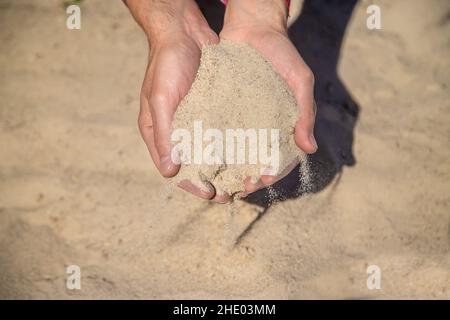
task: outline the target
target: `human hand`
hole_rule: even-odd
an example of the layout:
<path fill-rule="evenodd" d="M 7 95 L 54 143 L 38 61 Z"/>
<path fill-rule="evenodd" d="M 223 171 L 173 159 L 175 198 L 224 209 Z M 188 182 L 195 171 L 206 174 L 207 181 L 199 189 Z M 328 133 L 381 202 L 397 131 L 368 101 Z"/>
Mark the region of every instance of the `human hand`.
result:
<path fill-rule="evenodd" d="M 262 54 L 271 64 L 288 86 L 294 96 L 299 107 L 300 116 L 295 127 L 295 141 L 299 148 L 307 153 L 313 153 L 318 149 L 313 133 L 316 111 L 313 92 L 314 86 L 314 78 L 313 74 L 287 36 L 287 9 L 284 0 L 249 0 L 243 1 L 229 0 L 227 6 L 225 15 L 224 26 L 220 34 L 220 39 L 247 43 Z M 249 178 L 244 181 L 246 193 L 250 193 L 272 184 L 286 176 L 298 163 L 293 163 L 278 176 L 263 175 L 257 183 L 252 183 Z"/>
<path fill-rule="evenodd" d="M 149 52 L 149 62 L 141 90 L 140 105 L 140 111 L 138 121 L 140 131 L 155 165 L 164 177 L 173 177 L 178 173 L 180 166 L 172 161 L 171 154 L 172 146 L 170 140 L 173 116 L 180 102 L 188 92 L 195 78 L 200 62 L 202 45 L 219 42 L 218 36 L 211 30 L 196 4 L 194 0 L 184 1 L 127 0 L 130 11 L 146 33 L 151 50 Z M 178 186 L 204 199 L 212 199 L 219 202 L 224 202 L 228 201 L 227 195 L 217 196 L 214 189 L 210 184 L 206 184 L 204 188 L 199 188 L 187 180 L 182 180 Z"/>

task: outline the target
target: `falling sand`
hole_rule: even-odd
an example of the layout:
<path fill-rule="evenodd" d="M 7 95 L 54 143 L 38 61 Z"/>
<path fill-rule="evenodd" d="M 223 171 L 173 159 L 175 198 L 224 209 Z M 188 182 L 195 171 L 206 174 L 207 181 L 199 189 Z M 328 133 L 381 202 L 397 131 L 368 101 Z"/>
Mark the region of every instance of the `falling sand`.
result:
<path fill-rule="evenodd" d="M 249 178 L 254 182 L 269 169 L 272 176 L 278 174 L 291 164 L 299 161 L 302 155 L 294 140 L 294 131 L 295 123 L 298 118 L 298 109 L 294 98 L 285 83 L 271 66 L 256 50 L 245 44 L 225 41 L 217 45 L 209 45 L 204 47 L 198 72 L 191 89 L 178 108 L 174 118 L 174 133 L 179 129 L 185 129 L 193 139 L 189 139 L 188 147 L 177 153 L 181 158 L 182 166 L 176 178 L 177 181 L 189 180 L 203 189 L 206 183 L 212 184 L 219 195 L 225 192 L 232 195 L 244 190 L 244 180 Z M 183 140 L 179 136 L 172 135 L 174 145 Z M 239 151 L 243 156 L 239 161 Z"/>

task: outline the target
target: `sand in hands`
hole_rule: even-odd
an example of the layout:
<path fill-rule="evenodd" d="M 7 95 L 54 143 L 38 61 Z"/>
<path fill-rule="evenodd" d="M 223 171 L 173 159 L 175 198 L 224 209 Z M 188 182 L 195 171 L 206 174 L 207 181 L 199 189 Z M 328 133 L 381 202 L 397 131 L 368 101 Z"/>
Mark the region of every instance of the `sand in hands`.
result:
<path fill-rule="evenodd" d="M 178 148 L 182 163 L 180 171 L 175 178 L 176 182 L 187 179 L 204 190 L 206 181 L 213 185 L 218 194 L 226 193 L 234 195 L 244 190 L 244 181 L 248 176 L 254 183 L 258 180 L 264 168 L 271 168 L 279 174 L 288 166 L 302 158 L 302 154 L 294 140 L 294 127 L 299 115 L 296 102 L 285 83 L 268 62 L 254 49 L 246 44 L 227 41 L 222 41 L 217 45 L 208 45 L 203 48 L 200 66 L 195 80 L 189 92 L 180 104 L 174 116 L 173 133 L 182 128 L 190 132 L 190 153 L 182 151 Z M 227 128 L 232 130 L 241 129 L 256 132 L 258 154 L 256 163 L 250 163 L 250 137 L 246 136 L 243 144 L 234 139 L 234 148 L 226 132 Z M 263 153 L 270 157 L 271 152 L 275 152 L 276 144 L 271 141 L 273 129 L 279 129 L 278 169 L 259 156 Z M 245 151 L 245 163 L 237 163 L 238 149 Z M 172 134 L 172 141 L 175 146 L 182 139 Z M 234 161 L 227 161 L 227 154 L 230 150 L 234 155 Z M 216 160 L 207 162 L 206 157 L 201 158 L 205 153 Z M 207 129 L 217 129 L 213 135 L 208 136 Z M 266 136 L 267 144 L 262 144 L 261 134 Z M 221 144 L 224 148 L 215 149 L 216 143 Z M 218 141 L 218 130 L 222 136 L 223 141 Z M 266 133 L 259 129 L 267 129 Z"/>

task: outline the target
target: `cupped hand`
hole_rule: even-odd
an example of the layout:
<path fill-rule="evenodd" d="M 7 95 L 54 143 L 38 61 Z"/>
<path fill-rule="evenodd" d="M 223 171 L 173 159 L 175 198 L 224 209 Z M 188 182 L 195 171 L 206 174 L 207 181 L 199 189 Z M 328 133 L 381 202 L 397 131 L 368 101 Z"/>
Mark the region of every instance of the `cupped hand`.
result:
<path fill-rule="evenodd" d="M 149 42 L 150 46 L 149 61 L 141 91 L 140 104 L 140 111 L 138 119 L 139 129 L 151 156 L 157 168 L 164 177 L 173 177 L 178 173 L 180 166 L 173 161 L 171 157 L 172 145 L 170 139 L 173 118 L 178 105 L 188 92 L 195 78 L 200 62 L 202 45 L 215 43 L 219 41 L 218 37 L 209 27 L 197 7 L 193 6 L 183 10 L 195 10 L 188 13 L 191 21 L 184 21 L 178 25 L 172 26 L 170 31 L 150 32 Z M 212 199 L 219 202 L 228 202 L 227 196 L 217 196 L 212 185 L 206 183 L 201 189 L 185 179 L 178 186 L 204 199 Z M 200 19 L 193 22 L 192 19 Z"/>
<path fill-rule="evenodd" d="M 258 51 L 267 60 L 286 83 L 296 100 L 300 115 L 295 127 L 295 142 L 300 149 L 307 153 L 314 153 L 317 149 L 317 144 L 313 133 L 316 111 L 314 99 L 314 75 L 288 37 L 286 19 L 287 14 L 284 1 L 272 0 L 257 1 L 251 0 L 245 2 L 230 0 L 227 7 L 223 29 L 220 34 L 220 39 L 246 43 Z M 286 176 L 298 163 L 292 163 L 289 167 L 284 169 L 279 176 L 262 176 L 257 183 L 252 183 L 250 177 L 244 181 L 245 189 L 244 195 L 265 187 L 272 184 Z"/>

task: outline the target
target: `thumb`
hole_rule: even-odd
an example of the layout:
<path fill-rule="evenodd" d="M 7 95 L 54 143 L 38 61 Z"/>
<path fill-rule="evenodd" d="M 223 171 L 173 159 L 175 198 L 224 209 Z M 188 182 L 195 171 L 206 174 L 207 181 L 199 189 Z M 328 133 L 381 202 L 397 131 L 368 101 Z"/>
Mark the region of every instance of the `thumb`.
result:
<path fill-rule="evenodd" d="M 164 177 L 171 177 L 177 174 L 180 166 L 172 158 L 172 146 L 170 140 L 173 116 L 175 111 L 175 107 L 171 107 L 170 101 L 167 95 L 161 94 L 152 94 L 149 99 L 149 106 L 151 111 L 153 122 L 153 133 L 154 143 L 159 159 L 158 169 Z"/>
<path fill-rule="evenodd" d="M 299 59 L 299 63 L 292 69 L 288 83 L 296 99 L 299 109 L 299 113 L 300 115 L 295 127 L 295 140 L 297 145 L 306 153 L 314 153 L 317 149 L 317 143 L 314 136 L 314 127 L 316 112 L 316 105 L 314 99 L 314 77 L 312 71 Z"/>

